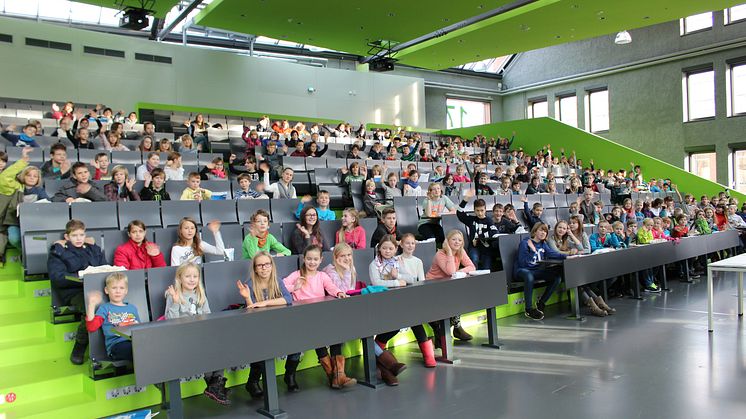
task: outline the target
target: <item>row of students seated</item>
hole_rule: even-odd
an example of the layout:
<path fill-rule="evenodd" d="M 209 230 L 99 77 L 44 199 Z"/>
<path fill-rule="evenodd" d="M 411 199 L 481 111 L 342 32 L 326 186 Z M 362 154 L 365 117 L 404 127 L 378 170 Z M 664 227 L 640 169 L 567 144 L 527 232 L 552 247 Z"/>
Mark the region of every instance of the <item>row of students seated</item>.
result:
<path fill-rule="evenodd" d="M 321 270 L 322 248 L 312 244 L 304 249 L 300 270 L 281 280 L 277 276 L 275 262 L 268 252 L 259 251 L 252 256 L 253 271 L 248 284 L 238 280 L 237 290 L 244 298 L 249 308 L 289 304 L 296 301 L 328 295 L 343 297 L 360 287 L 352 260 L 352 248 L 344 243 L 335 245 L 332 263 Z M 475 270 L 463 248 L 464 239 L 459 231 L 452 231 L 443 249 L 436 254 L 432 268 L 425 274 L 422 261 L 414 256 L 416 242 L 413 235 L 405 235 L 400 242 L 392 235 L 383 236 L 376 251 L 376 255 L 369 268 L 373 285 L 396 287 L 428 279 L 447 278 L 458 272 L 468 272 Z M 126 276 L 122 273 L 114 273 L 106 280 L 106 293 L 110 300 L 104 304 L 100 293 L 89 294 L 86 315 L 78 330 L 70 361 L 82 364 L 87 342 L 87 333 L 103 326 L 107 353 L 115 360 L 132 359 L 131 344 L 114 333 L 112 328 L 139 322 L 139 314 L 134 307 L 125 302 L 127 289 Z M 75 279 L 78 271 L 90 266 L 105 264 L 101 250 L 86 236 L 84 223 L 73 219 L 66 226 L 65 240 L 54 245 L 50 255 L 50 272 L 54 272 L 52 279 L 61 291 L 67 303 L 82 306 L 82 283 Z M 193 258 L 181 258 L 182 263 L 177 271 L 174 285 L 167 290 L 165 317 L 172 318 L 210 313 L 210 309 L 201 280 L 198 266 Z M 128 226 L 131 241 L 117 249 L 115 260 L 129 270 L 163 266 L 163 258 L 157 246 L 144 240 L 145 230 L 141 222 L 135 221 Z M 325 348 L 318 349 L 319 361 L 329 376 L 330 386 L 340 388 L 354 384 L 355 380 L 347 377 L 344 372 L 344 358 L 341 354 L 340 345 L 331 345 L 331 357 Z M 399 331 L 394 331 L 376 336 L 378 365 L 387 384 L 394 385 L 398 383 L 396 376 L 406 368 L 385 350 L 386 343 Z M 205 394 L 221 403 L 227 403 L 227 393 L 221 371 L 204 374 L 208 385 Z M 421 326 L 415 324 L 414 330 L 427 367 L 435 367 L 433 347 Z M 285 381 L 290 391 L 298 391 L 295 374 L 300 354 L 289 355 L 286 366 Z M 261 389 L 258 383 L 261 376 L 261 366 L 253 365 L 246 388 L 255 397 L 261 397 Z M 455 318 L 454 336 L 471 340 Z M 193 233 L 194 223 L 185 220 L 185 234 Z M 436 341 L 443 338 L 443 332 L 435 328 Z M 402 253 L 397 255 L 400 244 Z"/>

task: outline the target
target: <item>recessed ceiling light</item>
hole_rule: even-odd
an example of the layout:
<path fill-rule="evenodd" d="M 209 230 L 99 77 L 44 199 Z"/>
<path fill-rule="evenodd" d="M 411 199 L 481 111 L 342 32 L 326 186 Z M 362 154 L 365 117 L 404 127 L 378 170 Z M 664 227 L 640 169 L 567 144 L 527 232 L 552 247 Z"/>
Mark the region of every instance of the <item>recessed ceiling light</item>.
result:
<path fill-rule="evenodd" d="M 561 35 L 556 35 L 555 37 L 556 39 L 560 39 L 561 37 Z"/>
<path fill-rule="evenodd" d="M 573 4 L 569 7 L 572 9 L 578 9 L 580 6 L 577 4 Z"/>
<path fill-rule="evenodd" d="M 525 31 L 527 31 L 531 29 L 530 27 L 524 24 L 522 24 L 519 26 L 520 30 Z"/>
<path fill-rule="evenodd" d="M 448 18 L 444 18 L 443 20 L 444 22 L 448 22 L 450 20 Z"/>
<path fill-rule="evenodd" d="M 395 15 L 395 13 L 391 12 L 389 12 L 388 15 L 390 17 L 394 17 Z"/>
<path fill-rule="evenodd" d="M 650 16 L 644 16 L 643 19 L 648 20 L 646 19 L 650 19 Z"/>

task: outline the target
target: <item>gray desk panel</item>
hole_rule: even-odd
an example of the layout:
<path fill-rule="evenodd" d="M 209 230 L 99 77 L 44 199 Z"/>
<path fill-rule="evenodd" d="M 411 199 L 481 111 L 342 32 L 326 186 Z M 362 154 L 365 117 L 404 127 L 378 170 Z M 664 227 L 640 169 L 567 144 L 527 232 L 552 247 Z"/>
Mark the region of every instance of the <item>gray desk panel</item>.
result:
<path fill-rule="evenodd" d="M 457 314 L 474 311 L 507 303 L 507 288 L 503 271 L 487 275 L 455 280 L 428 281 L 423 284 L 370 295 L 339 299 L 327 298 L 320 304 L 309 301 L 290 306 L 216 313 L 211 315 L 138 325 L 121 331 L 132 335 L 136 381 L 138 385 L 159 383 L 205 372 L 277 357 L 326 345 L 343 342 L 429 321 L 447 318 Z"/>

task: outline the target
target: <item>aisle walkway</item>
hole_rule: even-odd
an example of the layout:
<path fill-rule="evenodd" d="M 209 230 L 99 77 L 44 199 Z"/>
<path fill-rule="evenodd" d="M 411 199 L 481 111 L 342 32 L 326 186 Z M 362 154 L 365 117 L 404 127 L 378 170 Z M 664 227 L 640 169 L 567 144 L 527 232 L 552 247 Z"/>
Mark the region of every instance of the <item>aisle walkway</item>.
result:
<path fill-rule="evenodd" d="M 502 350 L 493 350 L 479 346 L 486 339 L 484 330 L 472 330 L 477 336 L 473 342 L 456 346 L 456 354 L 462 363 L 429 370 L 422 366 L 416 344 L 397 347 L 393 352 L 410 367 L 400 377 L 400 387 L 371 390 L 362 386 L 342 392 L 325 389 L 320 368 L 299 372 L 299 381 L 303 391 L 287 395 L 281 382 L 281 405 L 293 418 L 535 418 L 539 419 L 684 418 L 746 418 L 746 354 L 744 325 L 737 317 L 735 280 L 716 281 L 716 331 L 710 340 L 706 331 L 706 282 L 689 285 L 672 281 L 672 292 L 659 295 L 647 295 L 645 301 L 615 299 L 610 304 L 618 309 L 618 314 L 604 318 L 588 317 L 583 323 L 565 319 L 564 307 L 551 307 L 544 322 L 534 322 L 520 315 L 499 320 Z M 185 400 L 185 411 L 188 418 L 216 418 L 259 417 L 255 412 L 261 402 L 251 401 L 241 385 L 233 388 L 232 407 L 219 407 L 202 396 Z M 361 376 L 360 358 L 350 360 L 354 373 Z"/>

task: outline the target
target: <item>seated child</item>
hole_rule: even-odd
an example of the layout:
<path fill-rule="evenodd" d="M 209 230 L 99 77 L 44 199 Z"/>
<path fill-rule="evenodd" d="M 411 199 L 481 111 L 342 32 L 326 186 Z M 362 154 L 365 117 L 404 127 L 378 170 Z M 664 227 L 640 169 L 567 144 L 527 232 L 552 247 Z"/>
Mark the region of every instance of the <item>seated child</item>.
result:
<path fill-rule="evenodd" d="M 264 192 L 264 183 L 257 183 L 254 189 L 251 188 L 251 182 L 250 174 L 246 173 L 243 173 L 238 176 L 238 181 L 239 189 L 234 192 L 234 196 L 236 200 L 247 199 L 270 199 Z"/>
<path fill-rule="evenodd" d="M 336 218 L 335 212 L 329 207 L 330 201 L 330 195 L 328 191 L 324 190 L 320 190 L 317 194 L 316 202 L 317 204 L 316 209 L 319 221 L 330 220 L 335 220 Z M 304 207 L 312 201 L 312 197 L 309 195 L 305 195 L 301 200 L 295 213 L 296 218 L 300 220 L 300 215 Z"/>
<path fill-rule="evenodd" d="M 70 220 L 65 227 L 64 240 L 58 241 L 51 247 L 47 263 L 51 285 L 60 297 L 62 305 L 73 306 L 83 313 L 85 309 L 82 280 L 73 280 L 69 278 L 78 278 L 78 272 L 92 266 L 99 266 L 107 264 L 103 252 L 99 246 L 95 244 L 92 238 L 86 236 L 84 223 L 78 220 Z M 84 362 L 83 357 L 88 344 L 88 334 L 86 328 L 85 319 L 79 324 L 76 334 L 75 343 L 70 358 L 73 364 L 80 365 Z"/>
<path fill-rule="evenodd" d="M 249 233 L 245 236 L 242 246 L 242 253 L 243 259 L 251 259 L 260 251 L 274 251 L 279 255 L 288 256 L 292 252 L 288 249 L 271 234 L 269 232 L 270 215 L 267 211 L 260 209 L 255 212 L 251 218 L 251 223 Z"/>
<path fill-rule="evenodd" d="M 142 201 L 157 201 L 170 200 L 170 196 L 165 187 L 165 183 L 166 175 L 163 169 L 155 168 L 150 174 L 151 180 L 145 180 L 144 185 L 139 194 Z"/>
<path fill-rule="evenodd" d="M 128 282 L 126 274 L 122 272 L 114 272 L 107 277 L 105 291 L 108 297 L 108 302 L 104 302 L 100 291 L 89 292 L 85 319 L 88 332 L 94 332 L 100 328 L 103 330 L 106 352 L 114 360 L 133 360 L 132 341 L 113 332 L 116 327 L 133 325 L 140 322 L 138 311 L 135 306 L 124 301 L 128 292 Z"/>
<path fill-rule="evenodd" d="M 151 175 L 154 169 L 159 167 L 160 163 L 160 157 L 159 153 L 155 152 L 148 153 L 146 162 L 138 167 L 137 166 L 136 173 L 136 180 L 141 181 L 146 179 L 146 174 Z"/>
<path fill-rule="evenodd" d="M 495 248 L 498 231 L 492 220 L 486 216 L 486 202 L 482 199 L 477 199 L 474 204 L 474 217 L 463 211 L 469 200 L 474 197 L 474 190 L 469 189 L 466 193 L 457 212 L 458 219 L 467 227 L 468 235 L 467 244 L 468 254 L 473 263 L 481 270 L 490 270 L 495 254 Z"/>
<path fill-rule="evenodd" d="M 40 167 L 43 179 L 65 179 L 69 178 L 71 165 L 67 158 L 67 154 L 65 145 L 61 143 L 56 143 L 51 146 L 50 150 L 51 158 Z"/>
<path fill-rule="evenodd" d="M 182 165 L 182 158 L 180 153 L 176 152 L 170 152 L 167 157 L 167 161 L 165 167 L 163 169 L 167 180 L 176 180 L 180 181 L 184 179 L 184 169 Z"/>
<path fill-rule="evenodd" d="M 37 134 L 37 127 L 33 124 L 28 124 L 24 126 L 21 134 L 16 134 L 12 132 L 15 129 L 15 125 L 11 125 L 4 129 L 0 135 L 9 141 L 15 146 L 20 147 L 39 147 L 39 145 L 34 138 Z"/>
<path fill-rule="evenodd" d="M 272 193 L 272 198 L 276 199 L 297 198 L 296 190 L 292 183 L 294 175 L 294 169 L 287 167 L 283 169 L 281 179 L 277 182 L 270 184 L 269 173 L 265 172 L 264 175 L 265 192 Z"/>
<path fill-rule="evenodd" d="M 91 166 L 95 168 L 94 176 L 94 180 L 111 180 L 111 174 L 109 170 L 110 161 L 108 153 L 97 153 L 93 161 L 91 162 Z"/>
<path fill-rule="evenodd" d="M 222 180 L 227 178 L 227 174 L 224 167 L 224 162 L 222 157 L 217 157 L 212 160 L 212 162 L 205 165 L 200 172 L 200 176 L 202 180 Z"/>
<path fill-rule="evenodd" d="M 209 200 L 212 195 L 212 191 L 202 188 L 200 188 L 201 178 L 200 174 L 195 172 L 190 172 L 188 176 L 187 186 L 182 193 L 180 200 L 198 200 L 196 201 Z"/>
<path fill-rule="evenodd" d="M 71 170 L 72 174 L 70 178 L 64 181 L 60 187 L 60 190 L 50 199 L 54 202 L 65 202 L 70 203 L 80 198 L 86 199 L 92 201 L 106 201 L 107 197 L 101 188 L 97 185 L 90 183 L 90 173 L 86 164 L 82 162 L 77 162 L 72 165 Z"/>

